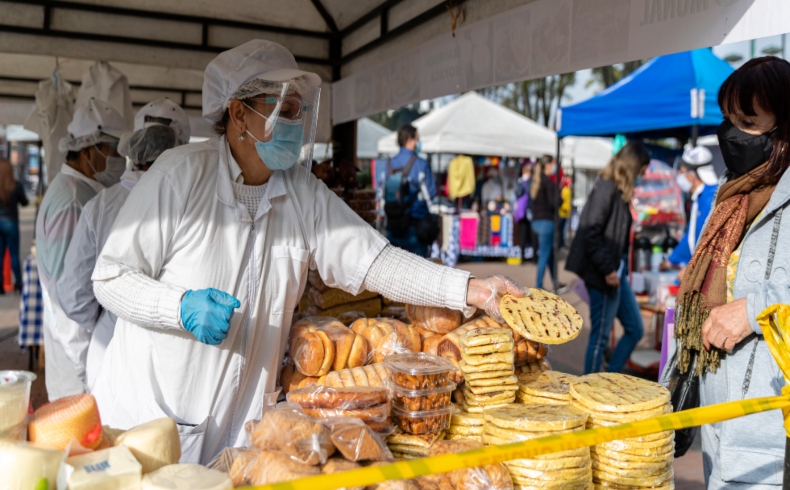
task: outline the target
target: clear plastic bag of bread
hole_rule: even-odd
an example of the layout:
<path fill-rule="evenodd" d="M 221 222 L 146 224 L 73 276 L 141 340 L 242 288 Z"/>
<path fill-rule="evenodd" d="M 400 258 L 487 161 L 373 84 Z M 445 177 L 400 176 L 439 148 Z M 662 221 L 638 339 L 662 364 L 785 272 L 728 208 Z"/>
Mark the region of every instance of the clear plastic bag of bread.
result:
<path fill-rule="evenodd" d="M 513 490 L 513 483 L 507 468 L 502 464 L 494 464 L 485 466 L 453 471 L 446 474 L 454 488 L 462 488 L 468 490 Z M 485 446 L 479 442 L 471 440 L 442 440 L 434 442 L 429 451 L 429 457 L 481 449 Z"/>
<path fill-rule="evenodd" d="M 325 463 L 330 456 L 335 453 L 335 448 L 331 441 L 331 433 L 327 427 L 311 418 L 297 406 L 285 404 L 279 404 L 276 408 L 265 413 L 252 432 L 251 441 L 254 447 L 262 450 L 278 452 L 286 455 L 296 462 L 308 465 L 316 465 Z"/>
<path fill-rule="evenodd" d="M 296 369 L 293 361 L 289 359 L 282 368 L 280 376 L 280 383 L 283 393 L 287 395 L 288 392 L 307 386 L 317 384 L 321 378 L 319 377 L 310 377 L 304 375 Z"/>
<path fill-rule="evenodd" d="M 291 328 L 289 343 L 289 356 L 298 372 L 307 377 L 322 377 L 332 371 L 361 366 L 365 364 L 369 356 L 369 346 L 365 339 L 334 318 L 324 317 L 307 317 L 295 323 Z"/>
<path fill-rule="evenodd" d="M 420 333 L 414 328 L 398 320 L 390 318 L 369 318 L 357 320 L 352 324 L 351 329 L 366 339 L 370 350 L 366 363 L 380 363 L 391 354 L 421 351 L 422 343 Z"/>
<path fill-rule="evenodd" d="M 394 428 L 390 420 L 391 407 L 387 388 L 383 385 L 375 387 L 362 386 L 337 387 L 318 385 L 314 385 L 290 392 L 287 396 L 288 402 L 294 406 L 299 406 L 305 414 L 315 419 L 329 419 L 339 417 L 347 417 L 356 419 L 367 425 L 371 430 L 381 433 L 391 433 Z"/>
<path fill-rule="evenodd" d="M 501 275 L 493 275 L 484 279 L 489 287 L 490 293 L 484 303 L 483 308 L 486 314 L 498 322 L 503 324 L 504 320 L 501 314 L 500 309 L 500 303 L 501 299 L 505 294 L 509 294 L 518 297 L 531 294 L 528 291 L 519 286 L 516 282 L 511 279 Z"/>
<path fill-rule="evenodd" d="M 321 466 L 304 464 L 283 453 L 275 451 L 264 450 L 257 453 L 255 457 L 245 466 L 241 485 L 268 485 L 296 480 L 321 474 Z"/>
<path fill-rule="evenodd" d="M 208 464 L 208 468 L 228 473 L 231 478 L 234 487 L 241 486 L 248 484 L 245 474 L 247 465 L 257 456 L 260 451 L 256 449 L 252 450 L 244 448 L 224 448 L 215 459 Z"/>
<path fill-rule="evenodd" d="M 415 327 L 419 327 L 443 335 L 448 333 L 461 326 L 464 318 L 460 311 L 437 307 L 406 305 L 405 310 L 407 316 L 409 320 Z"/>
<path fill-rule="evenodd" d="M 390 461 L 394 459 L 384 440 L 380 435 L 358 418 L 346 417 L 331 417 L 333 418 L 320 419 L 330 430 L 332 442 L 343 457 L 350 461 L 356 462 L 369 461 Z"/>

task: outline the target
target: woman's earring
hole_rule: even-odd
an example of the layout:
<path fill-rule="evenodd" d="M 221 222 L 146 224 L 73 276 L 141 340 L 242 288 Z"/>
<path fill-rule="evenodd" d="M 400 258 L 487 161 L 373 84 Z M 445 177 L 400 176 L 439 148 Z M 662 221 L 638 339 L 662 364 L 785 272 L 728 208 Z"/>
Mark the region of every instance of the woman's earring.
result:
<path fill-rule="evenodd" d="M 245 138 L 243 134 L 241 135 L 240 135 L 238 139 L 240 140 L 238 141 L 244 141 Z"/>

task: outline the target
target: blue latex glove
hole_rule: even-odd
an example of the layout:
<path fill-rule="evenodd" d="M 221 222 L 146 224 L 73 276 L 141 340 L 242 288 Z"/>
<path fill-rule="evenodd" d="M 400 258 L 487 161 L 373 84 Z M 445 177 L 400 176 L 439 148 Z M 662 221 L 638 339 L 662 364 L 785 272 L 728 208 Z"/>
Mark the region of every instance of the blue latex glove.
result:
<path fill-rule="evenodd" d="M 200 342 L 211 345 L 218 345 L 226 338 L 233 310 L 240 307 L 240 301 L 234 297 L 222 291 L 212 288 L 200 290 L 189 290 L 184 296 L 181 303 L 181 317 L 184 327 L 194 335 Z"/>

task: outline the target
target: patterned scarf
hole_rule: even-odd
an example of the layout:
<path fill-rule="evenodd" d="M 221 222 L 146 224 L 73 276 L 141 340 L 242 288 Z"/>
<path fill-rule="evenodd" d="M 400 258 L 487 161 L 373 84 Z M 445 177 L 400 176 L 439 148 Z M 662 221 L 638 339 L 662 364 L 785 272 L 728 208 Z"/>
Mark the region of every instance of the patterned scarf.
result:
<path fill-rule="evenodd" d="M 723 351 L 716 348 L 705 351 L 702 340 L 701 327 L 712 309 L 725 304 L 727 299 L 727 267 L 731 254 L 736 250 L 749 226 L 767 204 L 776 185 L 758 187 L 754 175 L 759 175 L 765 164 L 753 171 L 721 186 L 710 218 L 699 240 L 693 256 L 686 269 L 678 296 L 678 314 L 675 320 L 675 334 L 682 346 L 679 368 L 681 373 L 686 373 L 691 363 L 691 350 L 697 351 L 699 358 L 696 374 L 702 374 L 708 370 L 715 371 L 719 365 Z"/>

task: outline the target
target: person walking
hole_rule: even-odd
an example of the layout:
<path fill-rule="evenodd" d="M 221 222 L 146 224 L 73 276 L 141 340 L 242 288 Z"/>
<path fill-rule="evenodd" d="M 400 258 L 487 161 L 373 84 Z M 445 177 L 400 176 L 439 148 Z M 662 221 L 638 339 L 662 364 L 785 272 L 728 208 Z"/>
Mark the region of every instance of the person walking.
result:
<path fill-rule="evenodd" d="M 621 372 L 644 332 L 644 328 L 638 304 L 628 281 L 627 259 L 629 247 L 629 236 L 633 220 L 630 209 L 636 178 L 645 172 L 651 158 L 642 143 L 630 142 L 614 155 L 596 182 L 581 215 L 579 229 L 572 243 L 565 269 L 577 274 L 585 283 L 589 294 L 590 304 L 591 333 L 586 353 L 584 370 L 586 374 L 598 372 L 602 368 L 604 350 L 608 344 L 614 320 L 619 319 L 626 334 L 619 340 L 608 365 L 608 372 Z"/>
<path fill-rule="evenodd" d="M 14 291 L 21 292 L 21 266 L 19 253 L 20 247 L 19 214 L 19 206 L 27 206 L 29 203 L 22 184 L 15 179 L 13 168 L 8 160 L 0 159 L 0 260 L 4 260 L 6 248 L 10 256 L 12 270 L 14 275 Z M 0 294 L 5 294 L 4 289 L 0 285 Z"/>
<path fill-rule="evenodd" d="M 531 162 L 527 162 L 522 165 L 522 174 L 517 181 L 515 191 L 516 200 L 514 206 L 514 219 L 518 223 L 519 237 L 519 244 L 522 248 L 523 252 L 523 259 L 528 260 L 535 260 L 537 245 L 531 224 L 530 195 L 531 174 L 532 166 Z"/>
<path fill-rule="evenodd" d="M 552 156 L 546 155 L 539 159 L 533 167 L 530 188 L 531 209 L 533 218 L 532 228 L 537 236 L 538 244 L 538 257 L 536 283 L 536 288 L 543 288 L 543 281 L 546 269 L 548 268 L 556 291 L 560 294 L 567 292 L 568 288 L 565 284 L 560 283 L 554 261 L 554 243 L 555 221 L 559 206 L 559 198 L 557 187 L 552 181 L 550 176 L 556 170 L 556 161 Z"/>

